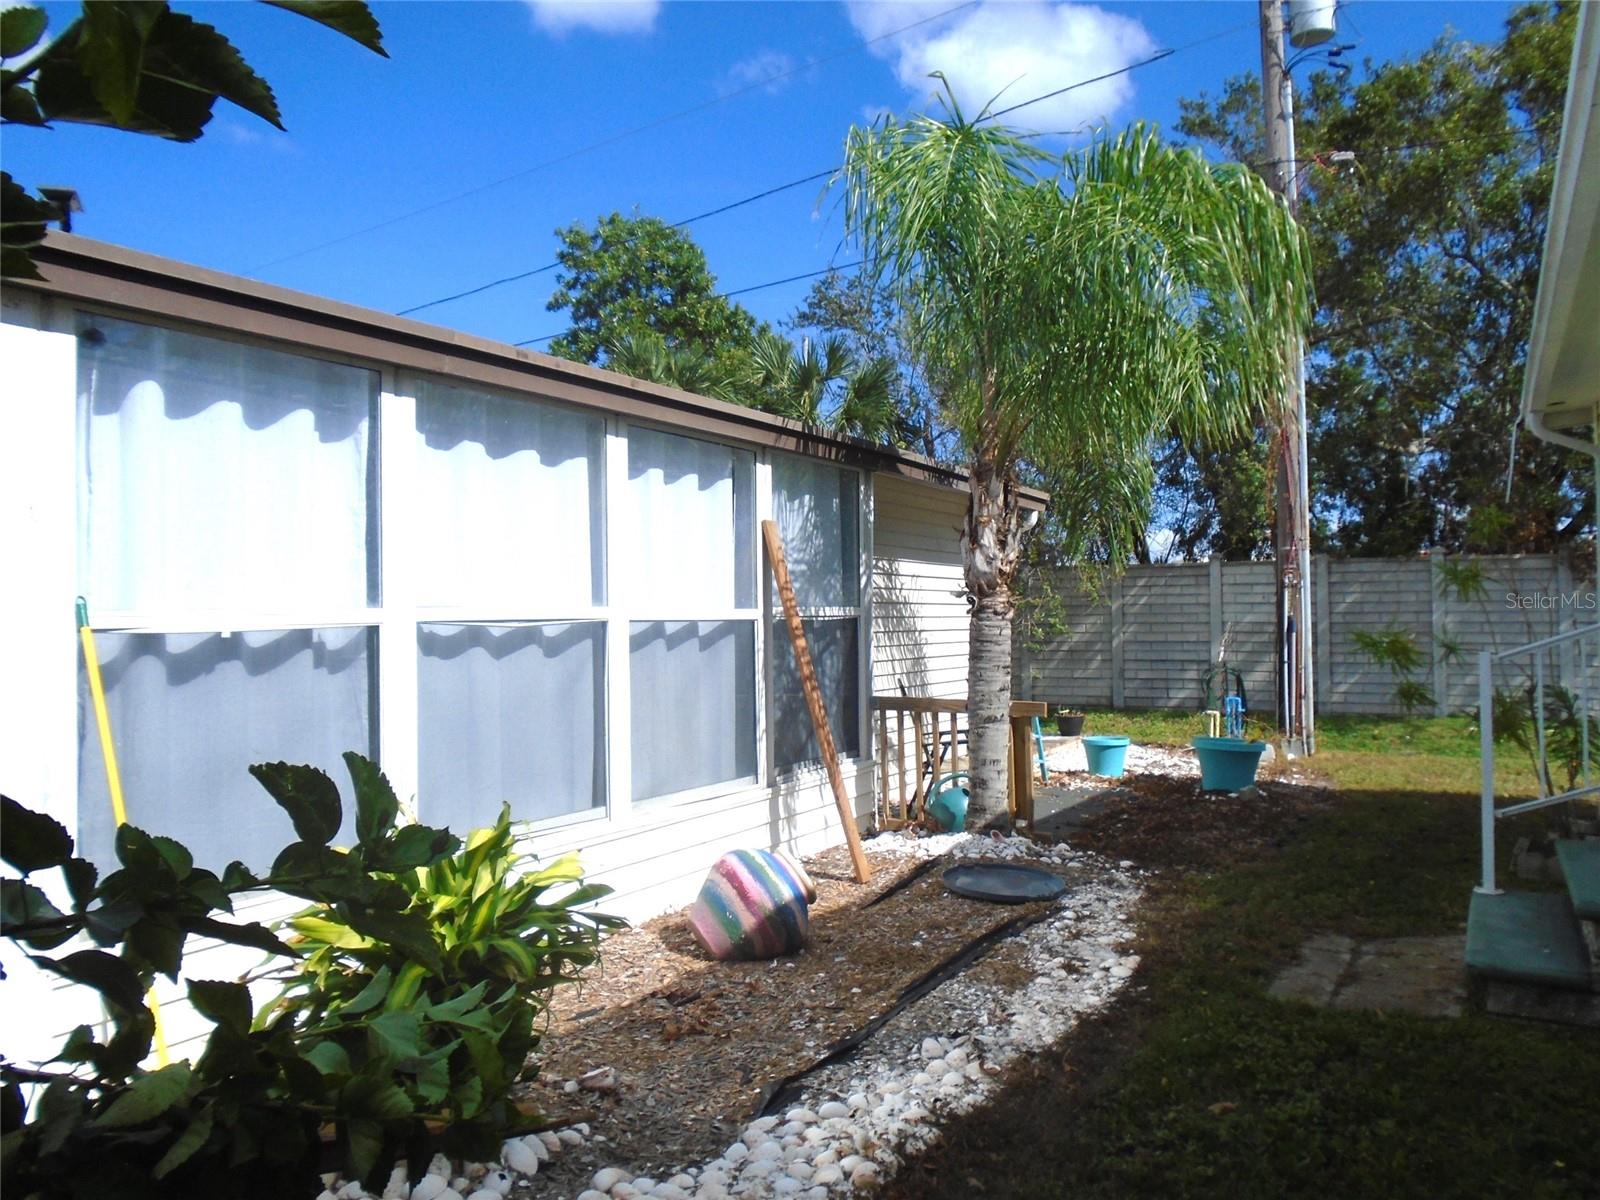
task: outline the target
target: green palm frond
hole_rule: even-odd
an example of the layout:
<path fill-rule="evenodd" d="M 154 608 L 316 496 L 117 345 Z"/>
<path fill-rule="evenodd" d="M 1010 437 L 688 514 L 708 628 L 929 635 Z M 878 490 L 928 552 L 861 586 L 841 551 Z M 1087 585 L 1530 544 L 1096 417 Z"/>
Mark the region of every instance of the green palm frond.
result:
<path fill-rule="evenodd" d="M 852 131 L 840 175 L 849 231 L 914 320 L 919 349 L 953 381 L 949 408 L 965 444 L 1005 474 L 1027 461 L 1064 486 L 1056 500 L 1078 504 L 1069 493 L 1084 485 L 1084 503 L 1132 505 L 1135 510 L 1101 520 L 1107 530 L 1142 521 L 1148 509 L 1147 466 L 1135 470 L 1134 486 L 1106 489 L 1106 464 L 1134 468 L 1158 430 L 1171 426 L 1193 435 L 1225 436 L 1248 428 L 1273 406 L 1283 378 L 1288 338 L 1308 320 L 1311 300 L 1306 242 L 1282 201 L 1244 167 L 1209 165 L 1197 152 L 1169 147 L 1144 125 L 1097 138 L 1046 173 L 1047 155 L 1023 137 L 994 125 L 965 123 L 952 105 L 950 121 L 921 117 Z"/>

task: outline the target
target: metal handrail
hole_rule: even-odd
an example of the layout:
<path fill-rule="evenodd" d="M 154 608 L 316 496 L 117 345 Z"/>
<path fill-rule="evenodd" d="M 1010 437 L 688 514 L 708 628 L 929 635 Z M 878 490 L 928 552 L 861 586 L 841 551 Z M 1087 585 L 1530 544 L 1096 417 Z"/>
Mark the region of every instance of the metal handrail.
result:
<path fill-rule="evenodd" d="M 1600 633 L 1600 622 L 1596 624 L 1577 628 L 1530 643 L 1503 651 L 1489 652 L 1497 660 L 1509 659 L 1561 643 Z"/>
<path fill-rule="evenodd" d="M 1479 706 L 1481 785 L 1480 831 L 1481 843 L 1481 882 L 1475 890 L 1485 894 L 1498 894 L 1495 875 L 1495 825 L 1498 820 L 1563 803 L 1583 796 L 1600 794 L 1600 785 L 1589 784 L 1589 733 L 1588 664 L 1585 638 L 1600 638 L 1600 622 L 1499 652 L 1486 649 L 1479 652 Z M 1539 798 L 1496 809 L 1494 802 L 1494 770 L 1495 762 L 1493 665 L 1533 654 L 1534 717 L 1538 751 L 1536 769 Z M 1578 648 L 1578 675 L 1577 682 L 1582 786 L 1554 794 L 1545 794 L 1549 770 L 1545 720 L 1543 651 L 1573 641 Z"/>

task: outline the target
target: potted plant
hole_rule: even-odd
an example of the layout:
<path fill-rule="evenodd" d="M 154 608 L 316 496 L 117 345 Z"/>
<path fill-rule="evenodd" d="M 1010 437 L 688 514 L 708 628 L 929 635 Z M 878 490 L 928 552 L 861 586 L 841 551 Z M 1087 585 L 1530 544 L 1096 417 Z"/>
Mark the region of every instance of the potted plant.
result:
<path fill-rule="evenodd" d="M 1077 737 L 1082 735 L 1085 721 L 1085 714 L 1070 707 L 1055 709 L 1055 718 L 1059 732 L 1062 736 Z"/>

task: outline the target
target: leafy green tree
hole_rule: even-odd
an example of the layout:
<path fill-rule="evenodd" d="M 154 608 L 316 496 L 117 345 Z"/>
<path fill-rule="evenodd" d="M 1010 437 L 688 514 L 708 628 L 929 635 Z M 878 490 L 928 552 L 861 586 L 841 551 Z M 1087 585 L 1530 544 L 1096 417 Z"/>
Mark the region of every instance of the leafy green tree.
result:
<path fill-rule="evenodd" d="M 1314 74 L 1300 102 L 1296 137 L 1303 158 L 1301 219 L 1311 239 L 1318 302 L 1308 366 L 1314 512 L 1330 549 L 1362 555 L 1408 555 L 1420 551 L 1554 551 L 1570 546 L 1586 532 L 1593 509 L 1592 468 L 1583 456 L 1524 436 L 1511 459 L 1577 6 L 1537 4 L 1515 10 L 1497 45 L 1442 40 L 1414 59 L 1367 66 L 1367 79 L 1356 84 L 1330 73 Z M 1257 162 L 1264 158 L 1258 82 L 1245 75 L 1229 81 L 1222 96 L 1184 101 L 1179 130 L 1225 155 Z M 1223 521 L 1225 495 L 1198 469 L 1183 485 L 1212 525 Z M 1253 509 L 1224 538 L 1235 543 L 1260 519 Z"/>
<path fill-rule="evenodd" d="M 614 213 L 599 219 L 592 228 L 580 222 L 558 229 L 560 272 L 547 311 L 570 311 L 571 327 L 550 344 L 550 352 L 579 362 L 602 363 L 607 346 L 650 333 L 672 348 L 693 348 L 726 366 L 728 357 L 750 346 L 758 328 L 754 317 L 743 307 L 719 295 L 703 251 L 689 235 L 656 217 Z"/>
<path fill-rule="evenodd" d="M 282 129 L 281 115 L 272 89 L 214 27 L 172 10 L 164 0 L 85 0 L 81 16 L 52 40 L 44 40 L 49 18 L 41 8 L 21 6 L 0 11 L 0 117 L 4 124 L 46 128 L 57 122 L 99 125 L 186 142 L 200 138 L 218 99 L 225 99 Z M 58 216 L 57 207 L 4 174 L 0 176 L 0 274 L 37 279 L 30 251 L 44 239 L 46 224 Z M 361 0 L 266 0 L 268 4 L 308 17 L 385 56 L 378 23 Z"/>
<path fill-rule="evenodd" d="M 971 494 L 963 539 L 965 582 L 973 604 L 969 658 L 969 720 L 975 817 L 980 821 L 1005 819 L 1014 581 L 1025 545 L 1017 489 L 1030 466 L 1058 486 L 1057 503 L 1069 518 L 1067 551 L 1076 554 L 1096 539 L 1118 551 L 1143 527 L 1150 507 L 1152 442 L 1175 421 L 1189 438 L 1247 431 L 1276 393 L 1288 341 L 1308 316 L 1310 271 L 1304 240 L 1284 205 L 1247 168 L 1209 166 L 1197 152 L 1170 148 L 1141 126 L 1096 141 L 1058 163 L 1035 145 L 982 119 L 967 121 L 951 98 L 946 121 L 923 116 L 851 130 L 842 171 L 848 231 L 889 282 L 903 311 L 916 314 L 916 351 L 949 382 L 948 409 L 967 452 Z"/>
<path fill-rule="evenodd" d="M 1170 435 L 1156 462 L 1156 514 L 1154 524 L 1173 533 L 1168 560 L 1184 560 L 1211 556 L 1227 561 L 1248 561 L 1270 556 L 1272 544 L 1271 508 L 1273 496 L 1273 474 L 1267 432 L 1256 430 L 1226 440 L 1191 444 L 1177 435 Z"/>

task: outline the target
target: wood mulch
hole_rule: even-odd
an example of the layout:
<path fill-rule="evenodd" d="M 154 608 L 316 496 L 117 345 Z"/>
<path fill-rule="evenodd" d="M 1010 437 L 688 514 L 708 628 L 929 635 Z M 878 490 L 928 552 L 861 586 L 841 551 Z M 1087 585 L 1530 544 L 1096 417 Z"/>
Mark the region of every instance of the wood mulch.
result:
<path fill-rule="evenodd" d="M 776 961 L 715 962 L 693 940 L 681 909 L 615 935 L 604 944 L 601 966 L 553 998 L 549 1025 L 538 1056 L 539 1077 L 528 1097 L 547 1113 L 581 1112 L 604 1141 L 591 1163 L 625 1164 L 635 1171 L 677 1168 L 719 1155 L 754 1115 L 766 1087 L 820 1060 L 834 1044 L 891 1008 L 903 990 L 970 943 L 1019 915 L 1019 908 L 965 900 L 946 891 L 940 877 L 945 864 L 872 852 L 873 877 L 867 885 L 856 885 L 842 846 L 807 861 L 820 895 L 811 908 L 811 942 L 802 952 Z M 600 1067 L 614 1067 L 620 1078 L 615 1092 L 566 1091 L 566 1083 Z"/>

